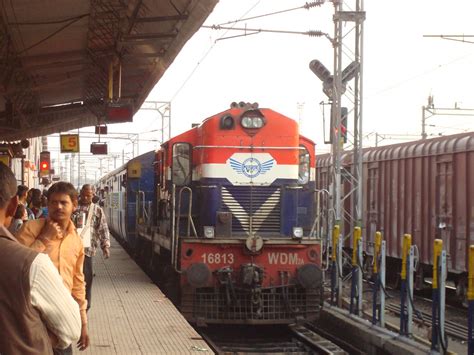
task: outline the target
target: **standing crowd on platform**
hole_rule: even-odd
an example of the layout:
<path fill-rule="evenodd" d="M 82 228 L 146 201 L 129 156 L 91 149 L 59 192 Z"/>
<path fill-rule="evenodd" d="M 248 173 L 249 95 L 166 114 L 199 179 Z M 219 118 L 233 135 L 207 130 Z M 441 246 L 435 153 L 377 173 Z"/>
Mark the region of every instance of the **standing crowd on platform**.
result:
<path fill-rule="evenodd" d="M 105 258 L 110 257 L 110 237 L 105 215 L 101 207 L 95 203 L 94 188 L 88 184 L 84 185 L 79 194 L 72 184 L 60 181 L 54 184 L 46 191 L 31 189 L 23 185 L 17 186 L 15 176 L 8 167 L 0 162 L 0 270 L 0 333 L 0 354 L 72 354 L 72 347 L 76 342 L 78 350 L 85 350 L 90 343 L 87 325 L 87 312 L 91 305 L 91 293 L 93 277 L 93 257 L 100 247 Z"/>

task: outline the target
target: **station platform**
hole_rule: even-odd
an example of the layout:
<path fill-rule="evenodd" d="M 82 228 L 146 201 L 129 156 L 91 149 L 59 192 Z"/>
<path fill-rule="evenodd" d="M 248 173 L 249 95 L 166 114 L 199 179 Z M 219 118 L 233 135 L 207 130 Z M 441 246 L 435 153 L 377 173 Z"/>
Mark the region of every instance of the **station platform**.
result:
<path fill-rule="evenodd" d="M 88 313 L 90 345 L 86 351 L 82 352 L 74 347 L 74 354 L 193 354 L 201 353 L 214 354 L 209 346 L 184 318 L 171 302 L 137 265 L 117 242 L 112 239 L 111 258 L 104 260 L 100 252 L 94 257 L 94 271 L 95 275 L 93 283 L 91 308 Z"/>

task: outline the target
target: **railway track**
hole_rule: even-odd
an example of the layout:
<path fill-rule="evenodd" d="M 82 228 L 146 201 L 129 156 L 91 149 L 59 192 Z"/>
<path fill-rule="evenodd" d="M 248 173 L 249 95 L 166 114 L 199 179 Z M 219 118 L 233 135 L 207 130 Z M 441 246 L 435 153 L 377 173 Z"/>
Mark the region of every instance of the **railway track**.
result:
<path fill-rule="evenodd" d="M 260 354 L 264 353 L 271 354 L 307 354 L 344 355 L 349 353 L 331 341 L 320 335 L 305 325 L 291 325 L 289 326 L 269 326 L 261 327 L 227 326 L 209 327 L 201 331 L 201 335 L 217 354 Z"/>
<path fill-rule="evenodd" d="M 463 341 L 467 341 L 468 331 L 468 327 L 456 322 L 445 320 L 445 331 L 447 335 L 452 337 Z M 414 314 L 413 318 L 414 322 L 418 322 L 430 327 L 432 326 L 431 314 L 423 311 L 419 311 L 419 313 L 422 317 L 422 321 Z M 386 305 L 386 309 L 398 315 L 400 314 L 400 306 L 394 303 L 390 303 Z"/>

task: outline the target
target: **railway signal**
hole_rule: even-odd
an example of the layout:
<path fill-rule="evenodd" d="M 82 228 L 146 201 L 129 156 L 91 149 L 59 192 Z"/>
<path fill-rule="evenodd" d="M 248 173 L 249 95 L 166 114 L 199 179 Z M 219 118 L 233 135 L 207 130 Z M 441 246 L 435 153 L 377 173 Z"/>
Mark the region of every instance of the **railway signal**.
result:
<path fill-rule="evenodd" d="M 50 152 L 48 151 L 42 151 L 44 152 L 40 152 L 39 177 L 44 177 L 50 175 L 50 168 L 51 163 L 50 156 Z"/>

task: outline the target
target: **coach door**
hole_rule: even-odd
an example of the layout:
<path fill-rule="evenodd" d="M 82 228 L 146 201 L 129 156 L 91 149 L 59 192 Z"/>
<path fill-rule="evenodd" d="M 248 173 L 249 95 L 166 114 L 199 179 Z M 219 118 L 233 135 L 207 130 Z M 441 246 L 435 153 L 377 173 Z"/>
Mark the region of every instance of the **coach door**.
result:
<path fill-rule="evenodd" d="M 448 258 L 448 265 L 451 267 L 452 260 L 450 260 L 451 248 L 451 241 L 453 234 L 453 175 L 452 156 L 442 156 L 437 162 L 436 191 L 437 189 L 436 198 L 436 231 L 437 229 L 436 237 L 443 240 L 443 249 L 446 250 Z"/>

